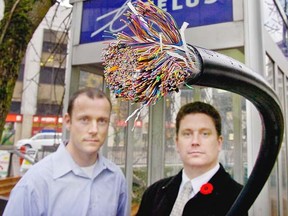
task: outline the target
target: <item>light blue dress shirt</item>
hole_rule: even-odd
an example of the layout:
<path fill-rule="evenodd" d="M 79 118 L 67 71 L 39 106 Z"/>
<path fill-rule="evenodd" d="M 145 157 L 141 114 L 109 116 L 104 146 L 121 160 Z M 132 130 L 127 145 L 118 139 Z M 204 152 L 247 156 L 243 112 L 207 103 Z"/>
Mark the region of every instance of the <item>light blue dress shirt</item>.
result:
<path fill-rule="evenodd" d="M 63 144 L 61 144 L 56 152 L 46 157 L 31 167 L 14 188 L 11 193 L 10 197 L 4 212 L 4 216 L 83 216 L 127 216 L 129 211 L 127 184 L 124 176 L 120 168 L 100 154 L 94 170 L 92 178 L 88 177 L 82 169 L 75 163 Z"/>

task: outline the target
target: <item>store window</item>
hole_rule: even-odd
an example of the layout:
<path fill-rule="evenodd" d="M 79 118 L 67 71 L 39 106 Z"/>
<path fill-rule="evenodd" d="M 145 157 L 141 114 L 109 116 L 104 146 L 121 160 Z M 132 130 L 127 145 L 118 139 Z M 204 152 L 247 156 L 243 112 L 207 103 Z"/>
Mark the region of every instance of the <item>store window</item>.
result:
<path fill-rule="evenodd" d="M 18 123 L 14 122 L 6 122 L 4 125 L 4 126 L 0 142 L 1 145 L 11 145 L 11 147 L 14 143 L 15 137 L 15 125 Z"/>
<path fill-rule="evenodd" d="M 266 80 L 270 85 L 270 87 L 274 88 L 274 62 L 266 53 L 265 60 L 265 68 L 264 77 Z"/>
<path fill-rule="evenodd" d="M 284 55 L 284 56 L 288 57 L 288 47 L 287 32 L 288 28 L 287 15 L 287 5 L 286 1 L 281 1 L 282 3 L 281 5 L 279 1 L 271 0 L 265 0 L 264 3 L 264 26 L 267 32 L 268 32 L 275 43 L 281 50 Z"/>
<path fill-rule="evenodd" d="M 147 175 L 148 139 L 148 126 L 149 124 L 148 109 L 144 108 L 139 114 L 137 120 L 135 115 L 129 122 L 126 121 L 129 116 L 129 109 L 130 111 L 130 115 L 137 109 L 141 106 L 139 104 L 129 105 L 129 102 L 118 99 L 117 100 L 113 94 L 111 94 L 111 101 L 113 105 L 110 124 L 109 133 L 107 144 L 108 147 L 107 152 L 107 157 L 123 169 L 125 173 L 125 164 L 128 157 L 132 158 L 130 166 L 132 166 L 132 206 L 136 205 L 136 206 L 140 203 L 143 193 L 147 186 Z M 132 126 L 129 130 L 128 123 L 132 124 Z M 127 151 L 128 148 L 134 151 Z"/>
<path fill-rule="evenodd" d="M 128 102 L 117 100 L 114 95 L 111 95 L 111 101 L 113 105 L 112 110 L 110 122 L 109 132 L 107 145 L 108 147 L 108 153 L 107 157 L 118 165 L 122 166 L 124 169 L 126 154 L 125 148 L 126 146 L 126 139 L 125 135 L 128 131 L 127 130 L 127 122 L 125 122 L 125 121 L 129 114 L 128 111 Z"/>
<path fill-rule="evenodd" d="M 80 73 L 79 85 L 79 89 L 85 87 L 95 87 L 101 89 L 103 88 L 103 82 L 104 84 L 103 76 L 101 75 L 96 74 L 81 70 Z"/>
<path fill-rule="evenodd" d="M 278 215 L 279 206 L 278 191 L 278 173 L 279 175 L 278 168 L 278 163 L 275 163 L 274 167 L 272 171 L 268 180 L 268 185 L 270 204 L 270 215 L 274 216 Z M 265 70 L 264 77 L 273 89 L 274 89 L 275 83 L 275 64 L 271 57 L 266 54 L 265 61 Z"/>
<path fill-rule="evenodd" d="M 281 211 L 283 212 L 282 215 L 288 215 L 287 206 L 288 208 L 287 185 L 287 168 L 288 170 L 287 163 L 287 147 L 285 141 L 285 132 L 284 135 L 282 145 L 279 154 L 278 158 L 279 174 L 279 191 L 280 207 Z M 282 72 L 280 68 L 278 68 L 277 75 L 277 81 L 278 79 L 277 86 L 277 93 L 283 108 L 284 111 L 285 109 L 285 93 L 284 82 L 284 80 L 285 82 L 283 70 Z"/>

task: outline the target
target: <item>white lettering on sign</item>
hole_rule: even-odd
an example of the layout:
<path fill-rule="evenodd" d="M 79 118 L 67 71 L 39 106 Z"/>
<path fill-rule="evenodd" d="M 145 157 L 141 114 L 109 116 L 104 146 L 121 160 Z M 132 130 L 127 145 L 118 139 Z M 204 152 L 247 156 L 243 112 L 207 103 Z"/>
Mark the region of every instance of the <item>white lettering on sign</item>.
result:
<path fill-rule="evenodd" d="M 52 123 L 56 122 L 56 118 L 54 117 L 43 117 L 41 118 L 41 122 L 45 123 L 43 122 L 48 123 Z"/>
<path fill-rule="evenodd" d="M 192 1 L 190 0 L 186 0 L 186 3 L 187 7 L 195 7 L 199 4 L 199 0 Z"/>
<path fill-rule="evenodd" d="M 168 0 L 158 0 L 158 2 L 157 6 L 162 9 L 166 11 L 167 9 L 166 10 L 167 4 L 166 5 L 167 1 Z"/>
<path fill-rule="evenodd" d="M 180 10 L 184 8 L 184 6 L 191 8 L 198 6 L 200 2 L 200 0 L 185 0 L 185 3 L 180 5 L 179 0 L 172 0 L 172 11 Z M 167 1 L 169 0 L 158 0 L 158 2 L 156 3 L 158 7 L 166 11 L 167 11 Z M 204 0 L 204 4 L 212 4 L 218 1 L 216 0 Z"/>
<path fill-rule="evenodd" d="M 21 115 L 17 115 L 16 117 L 16 121 L 22 121 L 22 116 Z"/>
<path fill-rule="evenodd" d="M 113 23 L 118 20 L 118 19 L 127 9 L 128 8 L 127 3 L 131 1 L 129 0 L 127 0 L 121 7 L 108 13 L 101 16 L 97 17 L 96 22 L 114 14 L 115 14 L 111 21 L 104 25 L 96 31 L 91 34 L 91 38 L 92 37 L 96 35 L 101 32 L 108 27 L 110 32 L 115 33 L 124 29 L 126 26 L 125 24 L 121 27 L 118 29 L 113 30 Z"/>
<path fill-rule="evenodd" d="M 108 17 L 111 17 L 110 21 L 108 22 L 100 28 L 95 31 L 91 34 L 91 38 L 97 35 L 104 30 L 108 28 L 111 33 L 116 33 L 122 30 L 127 26 L 123 22 L 123 26 L 119 27 L 118 29 L 114 29 L 113 26 L 114 22 L 118 21 L 119 19 L 122 15 L 127 9 L 128 8 L 127 3 L 131 1 L 132 0 L 127 0 L 121 7 L 102 15 L 102 16 L 97 17 L 96 22 L 97 22 L 104 19 Z M 185 4 L 181 4 L 180 5 L 179 0 L 171 0 L 172 2 L 172 11 L 181 10 L 185 7 L 192 8 L 199 6 L 200 0 L 185 0 Z M 155 5 L 156 5 L 160 8 L 165 11 L 167 11 L 167 1 L 169 0 L 157 0 L 159 1 L 154 1 Z M 217 0 L 204 0 L 204 4 L 212 4 L 217 2 Z"/>
<path fill-rule="evenodd" d="M 179 5 L 178 2 L 178 0 L 172 0 L 172 10 L 175 11 L 173 10 L 178 10 L 183 9 L 183 5 Z"/>
<path fill-rule="evenodd" d="M 205 0 L 205 2 L 203 3 L 208 4 L 212 4 L 218 1 L 216 0 Z"/>

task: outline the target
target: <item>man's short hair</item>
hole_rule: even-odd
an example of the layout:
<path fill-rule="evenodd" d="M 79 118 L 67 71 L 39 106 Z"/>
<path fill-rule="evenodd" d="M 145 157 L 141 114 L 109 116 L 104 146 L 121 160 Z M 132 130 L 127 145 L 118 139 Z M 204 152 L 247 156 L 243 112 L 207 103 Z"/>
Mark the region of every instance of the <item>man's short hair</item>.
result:
<path fill-rule="evenodd" d="M 180 122 L 186 115 L 191 114 L 202 113 L 207 115 L 211 117 L 214 123 L 217 133 L 218 136 L 222 135 L 221 134 L 221 117 L 218 111 L 211 105 L 203 102 L 198 101 L 196 102 L 188 103 L 181 107 L 177 115 L 176 120 L 176 135 L 178 134 L 180 125 Z"/>
<path fill-rule="evenodd" d="M 83 88 L 78 90 L 79 91 L 74 92 L 72 96 L 70 97 L 68 105 L 67 112 L 69 115 L 70 117 L 72 114 L 75 100 L 79 97 L 78 96 L 85 94 L 88 97 L 92 99 L 99 98 L 106 98 L 108 101 L 110 105 L 111 110 L 112 109 L 112 105 L 110 100 L 105 93 L 101 90 L 97 88 L 87 87 Z"/>

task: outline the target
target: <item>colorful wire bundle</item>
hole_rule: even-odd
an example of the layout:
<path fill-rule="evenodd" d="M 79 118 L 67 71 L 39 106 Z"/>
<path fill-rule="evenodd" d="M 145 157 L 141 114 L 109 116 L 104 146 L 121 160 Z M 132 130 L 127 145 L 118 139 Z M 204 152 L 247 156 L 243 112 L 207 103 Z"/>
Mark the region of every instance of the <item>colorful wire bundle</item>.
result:
<path fill-rule="evenodd" d="M 130 36 L 123 32 L 113 35 L 118 40 L 110 44 L 103 52 L 104 66 L 105 64 L 104 76 L 108 87 L 115 93 L 116 97 L 123 98 L 135 102 L 140 102 L 144 106 L 156 103 L 161 98 L 171 92 L 178 91 L 178 87 L 185 82 L 185 79 L 199 72 L 200 64 L 197 60 L 197 57 L 192 50 L 187 48 L 184 36 L 185 25 L 179 30 L 174 20 L 170 14 L 162 10 L 149 1 L 145 3 L 138 1 L 134 3 L 129 2 L 128 5 L 131 10 L 124 14 L 129 22 L 123 20 L 128 26 L 135 36 L 135 37 Z"/>

